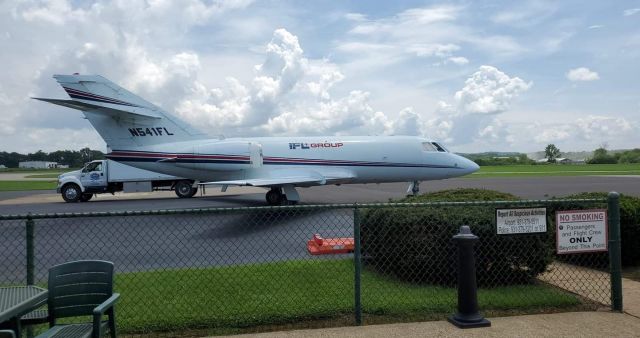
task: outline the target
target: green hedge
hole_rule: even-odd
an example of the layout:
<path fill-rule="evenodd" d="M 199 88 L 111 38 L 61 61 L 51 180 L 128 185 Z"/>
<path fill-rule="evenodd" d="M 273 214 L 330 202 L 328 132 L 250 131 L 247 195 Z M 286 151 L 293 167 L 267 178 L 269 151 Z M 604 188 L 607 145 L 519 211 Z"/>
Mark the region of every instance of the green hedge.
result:
<path fill-rule="evenodd" d="M 425 283 L 448 286 L 456 285 L 457 249 L 451 239 L 457 232 L 461 225 L 470 225 L 472 230 L 480 239 L 476 247 L 476 260 L 478 285 L 489 287 L 527 283 L 533 278 L 544 271 L 553 258 L 553 242 L 549 240 L 549 234 L 523 236 L 497 236 L 495 229 L 495 206 L 439 206 L 435 207 L 394 208 L 374 209 L 365 211 L 362 221 L 362 249 L 365 266 L 380 273 L 393 276 L 402 280 L 414 283 Z M 500 201 L 519 200 L 516 196 L 496 191 L 476 189 L 455 189 L 407 198 L 397 202 L 456 201 Z"/>

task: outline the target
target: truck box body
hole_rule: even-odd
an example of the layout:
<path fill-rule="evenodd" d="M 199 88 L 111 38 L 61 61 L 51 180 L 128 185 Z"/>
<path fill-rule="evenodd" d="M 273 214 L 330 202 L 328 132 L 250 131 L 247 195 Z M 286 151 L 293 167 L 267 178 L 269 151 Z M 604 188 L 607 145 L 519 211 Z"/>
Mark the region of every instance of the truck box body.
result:
<path fill-rule="evenodd" d="M 129 166 L 112 160 L 107 160 L 108 176 L 108 182 L 128 182 L 147 181 L 170 180 L 177 180 L 182 179 L 177 177 L 158 173 Z"/>

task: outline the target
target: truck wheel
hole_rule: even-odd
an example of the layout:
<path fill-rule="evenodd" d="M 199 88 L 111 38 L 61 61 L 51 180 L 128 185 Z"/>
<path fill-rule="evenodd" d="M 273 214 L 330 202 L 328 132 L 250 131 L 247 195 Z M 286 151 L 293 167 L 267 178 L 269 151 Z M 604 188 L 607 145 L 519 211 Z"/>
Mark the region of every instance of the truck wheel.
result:
<path fill-rule="evenodd" d="M 181 180 L 183 181 L 178 181 L 175 185 L 174 189 L 176 194 L 179 198 L 188 198 L 192 197 L 196 194 L 197 190 L 197 188 L 193 188 L 192 186 L 193 182 L 186 180 Z"/>
<path fill-rule="evenodd" d="M 78 202 L 80 200 L 82 193 L 80 189 L 80 187 L 75 184 L 66 184 L 62 189 L 62 196 L 65 201 L 70 203 L 74 202 Z"/>
<path fill-rule="evenodd" d="M 83 193 L 80 197 L 80 201 L 83 202 L 87 202 L 92 199 L 93 195 L 94 194 Z"/>

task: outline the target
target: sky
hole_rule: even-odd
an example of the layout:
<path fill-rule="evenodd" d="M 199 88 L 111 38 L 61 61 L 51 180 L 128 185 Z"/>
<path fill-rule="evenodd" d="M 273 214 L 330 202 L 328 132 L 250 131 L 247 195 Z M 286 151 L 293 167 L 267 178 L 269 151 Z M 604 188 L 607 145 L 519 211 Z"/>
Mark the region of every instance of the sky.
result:
<path fill-rule="evenodd" d="M 640 1 L 332 1 L 164 0 L 68 1 L 2 0 L 0 8 L 0 151 L 34 152 L 88 147 L 104 151 L 107 147 L 80 112 L 30 99 L 34 97 L 68 98 L 52 77 L 56 74 L 100 74 L 173 113 L 209 135 L 230 137 L 328 135 L 418 135 L 442 142 L 455 152 L 511 151 L 524 152 L 542 151 L 550 142 L 563 151 L 582 151 L 604 146 L 610 149 L 628 149 L 640 146 Z"/>

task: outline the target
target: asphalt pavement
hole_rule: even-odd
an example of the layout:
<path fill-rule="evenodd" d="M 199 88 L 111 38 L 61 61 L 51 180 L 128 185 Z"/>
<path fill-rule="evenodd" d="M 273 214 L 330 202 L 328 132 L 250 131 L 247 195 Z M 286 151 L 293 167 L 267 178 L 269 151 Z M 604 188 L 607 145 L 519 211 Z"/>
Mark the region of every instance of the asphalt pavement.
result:
<path fill-rule="evenodd" d="M 18 192 L 0 192 L 0 214 L 92 212 L 192 208 L 245 206 L 265 206 L 264 197 L 266 190 L 258 188 L 230 188 L 228 193 L 220 193 L 218 189 L 208 187 L 204 196 L 198 195 L 190 199 L 179 199 L 171 192 L 161 192 L 142 194 L 124 194 L 113 197 L 109 195 L 99 195 L 87 203 L 66 203 L 54 191 Z M 571 177 L 490 178 L 463 178 L 423 182 L 420 186 L 422 192 L 428 192 L 459 188 L 475 188 L 496 190 L 510 193 L 528 199 L 542 199 L 566 196 L 572 193 L 602 191 L 617 191 L 624 194 L 640 197 L 640 176 L 575 176 Z M 302 204 L 354 203 L 383 202 L 404 197 L 407 189 L 408 183 L 385 183 L 383 184 L 364 184 L 299 188 Z"/>

